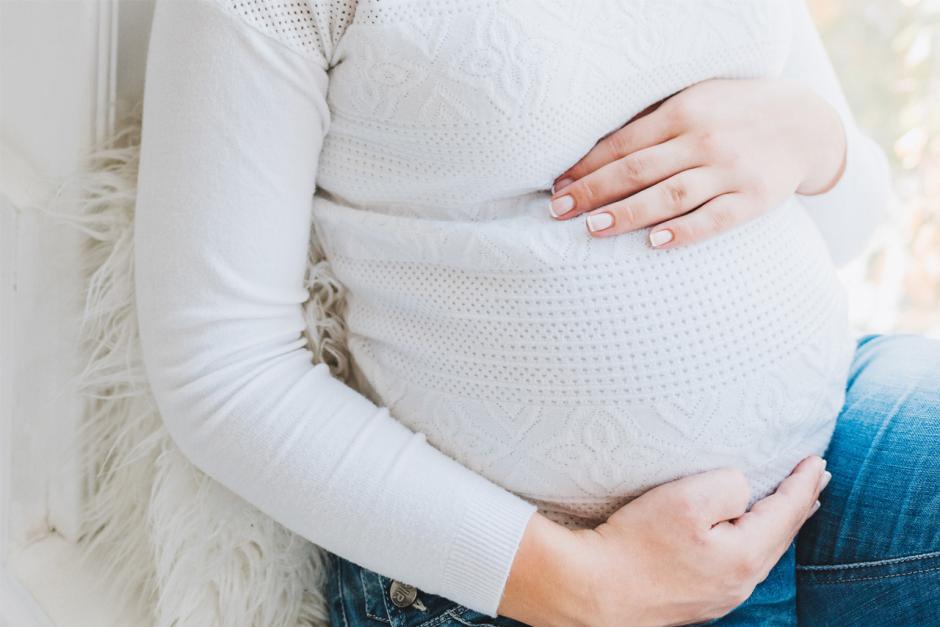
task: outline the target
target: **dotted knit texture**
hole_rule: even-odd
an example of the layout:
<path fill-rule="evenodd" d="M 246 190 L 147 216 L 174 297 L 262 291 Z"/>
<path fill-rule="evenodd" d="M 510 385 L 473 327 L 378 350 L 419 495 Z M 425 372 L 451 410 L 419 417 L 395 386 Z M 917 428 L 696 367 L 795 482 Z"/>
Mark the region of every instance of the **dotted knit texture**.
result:
<path fill-rule="evenodd" d="M 334 69 L 329 97 L 334 124 L 321 156 L 315 214 L 335 271 L 349 289 L 350 345 L 357 367 L 397 418 L 459 461 L 540 506 L 543 512 L 570 526 L 591 526 L 629 499 L 659 482 L 721 465 L 740 465 L 752 479 L 754 499 L 770 492 L 802 456 L 823 451 L 839 408 L 850 351 L 841 292 L 820 239 L 798 206 L 785 205 L 776 214 L 722 239 L 681 252 L 652 253 L 639 237 L 600 242 L 589 239 L 578 221 L 562 226 L 548 219 L 546 193 L 552 179 L 606 134 L 649 104 L 703 78 L 774 76 L 783 67 L 792 33 L 791 0 L 550 3 L 437 1 L 360 4 L 343 41 L 344 63 Z"/>
<path fill-rule="evenodd" d="M 328 237 L 333 269 L 350 291 L 347 314 L 352 352 L 366 379 L 398 418 L 464 464 L 540 506 L 544 514 L 573 527 L 593 526 L 637 494 L 666 481 L 719 466 L 739 466 L 752 482 L 752 501 L 771 492 L 803 456 L 823 453 L 839 410 L 853 348 L 847 329 L 844 297 L 814 226 L 800 206 L 788 203 L 733 232 L 698 246 L 661 253 L 650 252 L 642 234 L 598 241 L 587 239 L 580 224 L 559 225 L 540 219 L 545 202 L 533 202 L 529 218 L 489 223 L 489 232 L 465 224 L 382 217 L 324 203 L 319 223 L 332 235 L 363 229 L 355 239 Z M 462 251 L 458 261 L 445 250 L 421 245 L 433 241 L 453 242 Z"/>
<path fill-rule="evenodd" d="M 783 67 L 793 38 L 792 0 L 549 3 L 451 0 L 362 1 L 218 0 L 250 24 L 304 55 L 323 59 L 332 69 L 328 98 L 333 121 L 319 163 L 315 218 L 336 274 L 349 290 L 350 347 L 358 371 L 396 418 L 465 465 L 529 500 L 560 522 L 574 526 L 592 525 L 631 498 L 658 483 L 722 464 L 746 469 L 757 498 L 770 492 L 802 456 L 824 450 L 840 404 L 850 349 L 842 295 L 821 239 L 795 202 L 727 236 L 684 251 L 650 252 L 641 234 L 599 242 L 588 238 L 579 222 L 560 225 L 547 218 L 547 189 L 556 175 L 645 106 L 703 79 L 775 76 Z"/>
<path fill-rule="evenodd" d="M 275 38 L 294 50 L 317 59 L 329 65 L 333 55 L 334 46 L 355 15 L 356 0 L 329 0 L 325 1 L 303 0 L 218 0 L 223 7 L 240 16 L 249 24 Z"/>
<path fill-rule="evenodd" d="M 142 357 L 166 428 L 190 461 L 285 527 L 350 561 L 495 616 L 521 538 L 535 510 L 571 527 L 592 526 L 645 489 L 671 479 L 718 466 L 739 466 L 752 481 L 752 500 L 771 491 L 803 456 L 824 451 L 836 422 L 852 352 L 844 296 L 828 253 L 858 246 L 884 194 L 884 156 L 858 131 L 802 0 L 162 0 L 156 4 L 150 42 L 135 222 L 135 284 Z M 776 76 L 803 81 L 838 108 L 848 133 L 847 172 L 833 190 L 815 197 L 792 196 L 748 224 L 695 246 L 659 252 L 648 247 L 645 231 L 600 240 L 588 236 L 582 220 L 553 221 L 548 208 L 550 183 L 598 142 L 649 105 L 705 79 Z M 312 359 L 303 335 L 311 217 L 335 279 L 346 286 L 349 354 L 357 385 L 349 387 Z"/>

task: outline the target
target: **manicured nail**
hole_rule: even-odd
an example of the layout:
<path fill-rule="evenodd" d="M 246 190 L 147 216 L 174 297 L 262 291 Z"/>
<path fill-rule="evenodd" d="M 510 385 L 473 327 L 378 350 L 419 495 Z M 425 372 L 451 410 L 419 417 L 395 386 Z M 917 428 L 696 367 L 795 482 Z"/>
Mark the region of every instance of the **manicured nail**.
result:
<path fill-rule="evenodd" d="M 553 216 L 557 218 L 567 213 L 573 209 L 575 205 L 573 197 L 569 195 L 566 195 L 551 201 L 550 207 L 550 211 Z"/>
<path fill-rule="evenodd" d="M 567 177 L 562 179 L 555 183 L 552 187 L 552 193 L 554 194 L 560 191 L 575 181 Z"/>
<path fill-rule="evenodd" d="M 832 474 L 828 471 L 825 471 L 821 477 L 819 483 L 819 492 L 823 491 L 827 486 L 832 478 Z"/>
<path fill-rule="evenodd" d="M 811 516 L 817 512 L 821 505 L 821 503 L 818 499 L 813 506 L 810 512 L 810 516 Z"/>
<path fill-rule="evenodd" d="M 674 235 L 672 231 L 668 229 L 652 232 L 651 232 L 649 237 L 651 245 L 655 247 L 661 246 L 672 241 L 674 239 Z"/>
<path fill-rule="evenodd" d="M 607 212 L 601 212 L 603 213 L 592 214 L 587 217 L 587 225 L 590 231 L 593 232 L 601 231 L 610 227 L 614 224 L 614 219 L 613 215 Z"/>

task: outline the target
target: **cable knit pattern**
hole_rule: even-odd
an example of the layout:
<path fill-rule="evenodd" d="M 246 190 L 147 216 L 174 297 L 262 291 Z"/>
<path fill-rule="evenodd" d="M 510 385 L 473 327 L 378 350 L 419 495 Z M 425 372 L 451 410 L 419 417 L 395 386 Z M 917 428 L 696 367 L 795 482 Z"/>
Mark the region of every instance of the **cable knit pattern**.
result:
<path fill-rule="evenodd" d="M 852 349 L 843 296 L 832 265 L 863 247 L 886 194 L 884 157 L 856 125 L 803 3 L 795 0 L 361 0 L 162 0 L 157 4 L 148 67 L 135 238 L 138 307 L 144 361 L 167 429 L 193 463 L 294 531 L 354 562 L 494 616 L 519 542 L 535 509 L 571 527 L 591 526 L 650 486 L 708 468 L 735 464 L 752 479 L 753 499 L 769 493 L 803 456 L 824 451 L 840 407 Z M 778 76 L 804 81 L 832 103 L 842 116 L 848 139 L 847 170 L 833 191 L 811 198 L 794 195 L 761 217 L 705 243 L 664 252 L 648 248 L 645 231 L 611 238 L 591 239 L 580 220 L 558 223 L 548 215 L 549 186 L 557 175 L 646 106 L 704 79 Z M 347 290 L 348 341 L 359 392 L 312 365 L 302 339 L 303 273 L 311 218 L 334 273 Z"/>
<path fill-rule="evenodd" d="M 838 412 L 852 350 L 841 291 L 819 234 L 796 200 L 728 236 L 685 250 L 653 252 L 645 244 L 645 233 L 600 241 L 589 238 L 579 220 L 560 225 L 547 218 L 547 186 L 592 145 L 650 103 L 706 78 L 778 76 L 785 64 L 793 35 L 793 1 L 648 2 L 537 3 L 533 2 L 407 2 L 390 12 L 361 2 L 354 25 L 344 35 L 340 65 L 334 69 L 329 101 L 334 118 L 320 161 L 315 219 L 336 275 L 350 290 L 347 318 L 354 361 L 375 392 L 373 399 L 455 459 L 540 506 L 542 512 L 571 527 L 594 526 L 626 501 L 658 483 L 720 465 L 740 466 L 752 480 L 754 500 L 769 493 L 803 456 L 824 451 Z"/>
<path fill-rule="evenodd" d="M 316 215 L 335 272 L 349 290 L 347 318 L 354 361 L 394 415 L 459 461 L 541 506 L 543 513 L 572 527 L 594 526 L 635 495 L 666 481 L 719 466 L 738 466 L 751 478 L 754 500 L 769 493 L 803 456 L 823 453 L 841 405 L 853 344 L 847 330 L 845 302 L 818 232 L 800 206 L 789 203 L 731 233 L 698 246 L 659 253 L 650 252 L 643 233 L 592 241 L 578 222 L 559 225 L 544 219 L 545 200 L 532 200 L 528 215 L 479 223 L 421 220 L 364 213 L 323 202 Z"/>

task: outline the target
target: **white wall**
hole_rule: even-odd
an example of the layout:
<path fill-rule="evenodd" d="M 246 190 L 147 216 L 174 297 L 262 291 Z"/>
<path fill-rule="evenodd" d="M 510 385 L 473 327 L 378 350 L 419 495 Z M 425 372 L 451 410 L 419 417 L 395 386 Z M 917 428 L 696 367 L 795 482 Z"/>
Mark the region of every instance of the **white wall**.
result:
<path fill-rule="evenodd" d="M 94 143 L 109 134 L 114 117 L 135 104 L 140 97 L 152 0 L 15 0 L 0 0 L 0 621 L 21 627 L 37 621 L 36 603 L 15 597 L 23 592 L 5 569 L 14 552 L 53 537 L 63 546 L 76 539 L 81 482 L 75 440 L 84 402 L 77 395 L 73 379 L 82 363 L 77 343 L 82 284 L 79 235 L 69 227 L 55 226 L 26 207 L 45 202 L 59 180 L 75 170 Z M 45 614 L 55 616 L 54 599 L 81 599 L 81 595 L 33 589 L 33 596 L 46 601 Z M 55 564 L 55 555 L 44 549 L 49 565 Z"/>
<path fill-rule="evenodd" d="M 76 470 L 70 445 L 81 409 L 69 380 L 78 367 L 76 318 L 80 301 L 79 240 L 75 233 L 62 228 L 53 229 L 34 213 L 22 210 L 24 204 L 41 203 L 56 179 L 74 170 L 102 128 L 99 121 L 99 4 L 90 2 L 31 0 L 5 0 L 0 6 L 0 140 L 3 146 L 0 183 L 16 205 L 12 219 L 14 254 L 15 297 L 8 312 L 13 329 L 12 345 L 5 348 L 4 360 L 12 360 L 12 427 L 12 517 L 7 536 L 13 541 L 27 541 L 55 528 L 70 536 L 76 531 Z M 38 180 L 25 194 L 22 187 L 27 170 Z"/>

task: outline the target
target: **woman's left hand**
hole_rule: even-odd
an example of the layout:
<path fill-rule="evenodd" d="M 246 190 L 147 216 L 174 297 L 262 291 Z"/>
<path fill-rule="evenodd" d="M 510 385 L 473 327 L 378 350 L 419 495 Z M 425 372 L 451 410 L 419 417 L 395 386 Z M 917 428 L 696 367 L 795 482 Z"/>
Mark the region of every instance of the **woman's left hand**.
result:
<path fill-rule="evenodd" d="M 568 219 L 585 214 L 589 233 L 600 238 L 651 226 L 650 243 L 657 248 L 669 248 L 706 239 L 763 213 L 794 193 L 813 195 L 830 190 L 840 178 L 845 166 L 846 139 L 841 121 L 834 108 L 808 88 L 796 82 L 772 79 L 736 80 L 715 79 L 692 85 L 599 141 L 589 153 L 556 180 L 550 211 L 555 218 Z"/>

